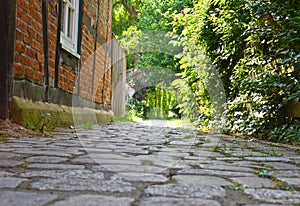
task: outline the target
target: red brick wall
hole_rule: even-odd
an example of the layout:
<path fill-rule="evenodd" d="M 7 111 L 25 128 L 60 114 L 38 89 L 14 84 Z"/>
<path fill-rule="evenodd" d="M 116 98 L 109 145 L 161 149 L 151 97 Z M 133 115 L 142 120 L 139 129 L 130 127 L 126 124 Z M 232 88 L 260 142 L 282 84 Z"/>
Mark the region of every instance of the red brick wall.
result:
<path fill-rule="evenodd" d="M 16 29 L 16 44 L 15 63 L 15 67 L 14 69 L 16 78 L 24 78 L 29 79 L 34 82 L 42 84 L 43 80 L 43 75 L 44 71 L 43 64 L 43 45 L 42 28 L 41 5 L 41 1 L 25 0 L 17 0 Z"/>
<path fill-rule="evenodd" d="M 100 4 L 99 18 L 98 23 L 98 35 L 107 43 L 101 44 L 97 43 L 96 56 L 97 61 L 96 61 L 94 77 L 94 98 L 96 102 L 100 103 L 111 104 L 111 70 L 110 55 L 105 52 L 105 46 L 110 50 L 111 33 L 112 33 L 111 26 L 111 16 L 112 4 L 110 0 L 102 0 Z M 83 24 L 82 31 L 82 52 L 81 83 L 80 95 L 91 100 L 92 96 L 92 79 L 91 75 L 94 71 L 93 66 L 94 52 L 94 38 L 88 30 L 87 26 Z M 84 6 L 83 11 L 89 19 L 92 26 L 96 29 L 96 12 L 97 6 L 94 0 L 84 0 Z M 104 92 L 104 97 L 102 94 L 102 89 Z M 107 28 L 106 25 L 110 25 Z"/>
<path fill-rule="evenodd" d="M 14 70 L 15 80 L 24 79 L 42 86 L 44 85 L 44 60 L 43 39 L 42 16 L 42 0 L 17 0 L 16 29 L 16 46 Z M 92 89 L 94 46 L 94 38 L 86 24 L 82 24 L 81 58 L 80 89 L 80 96 L 89 100 L 93 100 Z M 111 82 L 110 55 L 106 53 L 101 44 L 97 43 L 95 71 L 94 78 L 94 89 L 95 93 L 94 98 L 95 102 L 100 103 L 110 104 Z M 48 0 L 48 31 L 49 59 L 48 63 L 49 67 L 49 74 L 52 80 L 54 79 L 57 26 L 58 16 L 58 0 Z M 60 61 L 58 83 L 58 88 L 70 93 L 77 93 L 78 73 L 75 69 Z M 99 37 L 106 42 L 111 41 L 111 18 L 112 4 L 111 0 L 101 0 L 100 6 L 98 32 Z M 96 16 L 97 0 L 83 0 L 83 12 L 88 18 L 93 28 L 96 28 Z M 104 91 L 106 98 L 103 97 L 102 90 Z M 50 81 L 50 86 L 53 86 L 53 81 Z M 106 71 L 104 76 L 104 70 Z"/>

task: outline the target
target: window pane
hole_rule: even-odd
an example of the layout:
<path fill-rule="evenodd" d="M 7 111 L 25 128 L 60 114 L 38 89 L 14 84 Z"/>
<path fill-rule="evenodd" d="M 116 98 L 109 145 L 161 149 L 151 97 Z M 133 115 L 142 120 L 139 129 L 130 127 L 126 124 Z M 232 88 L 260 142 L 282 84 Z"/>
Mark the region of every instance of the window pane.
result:
<path fill-rule="evenodd" d="M 70 8 L 69 7 L 69 11 L 68 14 L 69 12 L 68 21 L 68 30 L 67 34 L 71 39 L 73 35 L 73 23 L 74 25 L 73 17 L 74 11 Z"/>
<path fill-rule="evenodd" d="M 63 4 L 62 21 L 62 28 L 61 33 L 62 31 L 61 41 L 63 45 L 68 51 L 72 51 L 77 52 L 77 39 L 78 19 L 78 15 L 79 11 L 78 6 L 78 0 L 64 0 Z"/>

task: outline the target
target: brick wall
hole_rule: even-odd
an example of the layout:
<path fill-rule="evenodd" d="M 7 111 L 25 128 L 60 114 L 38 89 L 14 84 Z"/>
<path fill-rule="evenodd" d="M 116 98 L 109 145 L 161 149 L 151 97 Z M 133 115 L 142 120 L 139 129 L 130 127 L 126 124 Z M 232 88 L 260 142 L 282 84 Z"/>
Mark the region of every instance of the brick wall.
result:
<path fill-rule="evenodd" d="M 58 80 L 58 88 L 54 88 L 55 74 L 55 61 L 56 49 L 59 0 L 48 0 L 48 36 L 49 58 L 48 62 L 49 70 L 50 89 L 61 90 L 70 94 L 78 95 L 87 100 L 94 100 L 96 103 L 109 105 L 111 102 L 111 65 L 110 54 L 111 50 L 110 46 L 111 36 L 111 18 L 112 4 L 111 0 L 101 0 L 100 4 L 97 45 L 95 52 L 94 49 L 94 40 L 96 24 L 96 20 L 97 0 L 83 0 L 81 28 L 81 52 L 80 61 L 63 49 L 61 51 Z M 16 29 L 14 75 L 15 81 L 25 80 L 30 82 L 35 85 L 45 88 L 45 83 L 43 39 L 42 8 L 42 0 L 17 0 Z M 20 92 L 16 95 L 22 96 L 24 92 Z M 27 95 L 22 97 L 30 99 L 31 97 Z M 94 96 L 91 92 L 94 91 Z"/>
<path fill-rule="evenodd" d="M 16 41 L 15 64 L 15 78 L 25 78 L 37 83 L 42 84 L 43 82 L 43 75 L 44 71 L 43 66 L 43 45 L 42 28 L 41 5 L 41 1 L 25 0 L 17 0 L 16 29 Z"/>

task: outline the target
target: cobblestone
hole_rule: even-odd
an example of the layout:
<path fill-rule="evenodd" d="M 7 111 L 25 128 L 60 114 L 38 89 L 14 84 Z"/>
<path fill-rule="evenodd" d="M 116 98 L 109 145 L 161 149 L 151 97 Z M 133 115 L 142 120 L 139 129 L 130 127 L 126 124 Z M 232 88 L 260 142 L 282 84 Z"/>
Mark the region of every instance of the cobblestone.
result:
<path fill-rule="evenodd" d="M 208 200 L 196 198 L 179 198 L 161 197 L 150 197 L 152 198 L 147 198 L 142 200 L 140 205 L 143 206 L 166 206 L 171 205 L 190 206 L 221 206 L 221 204 L 216 201 L 212 200 Z"/>
<path fill-rule="evenodd" d="M 235 138 L 224 135 L 204 133 L 188 128 L 169 128 L 165 122 L 156 120 L 140 123 L 114 123 L 104 126 L 96 126 L 90 129 L 73 130 L 53 133 L 51 138 L 25 138 L 11 139 L 0 143 L 0 206 L 38 205 L 57 206 L 69 205 L 138 206 L 180 206 L 263 205 L 300 205 L 300 176 L 299 149 L 268 145 L 262 142 Z"/>
<path fill-rule="evenodd" d="M 103 205 L 110 206 L 130 206 L 130 204 L 135 200 L 132 198 L 116 197 L 110 196 L 92 195 L 78 195 L 80 196 L 75 196 L 71 197 L 66 200 L 63 200 L 55 203 L 54 206 L 64 206 L 68 205 L 77 206 L 84 206 L 82 205 L 95 206 Z"/>
<path fill-rule="evenodd" d="M 0 178 L 0 188 L 15 188 L 22 182 L 26 180 L 27 179 L 12 177 L 4 177 Z"/>
<path fill-rule="evenodd" d="M 52 201 L 56 199 L 57 197 L 57 195 L 48 194 L 44 194 L 29 192 L 6 191 L 5 191 L 1 191 L 0 196 L 0 201 L 1 199 L 0 205 L 3 206 L 18 206 L 22 205 L 27 206 L 38 206 L 43 205 Z"/>

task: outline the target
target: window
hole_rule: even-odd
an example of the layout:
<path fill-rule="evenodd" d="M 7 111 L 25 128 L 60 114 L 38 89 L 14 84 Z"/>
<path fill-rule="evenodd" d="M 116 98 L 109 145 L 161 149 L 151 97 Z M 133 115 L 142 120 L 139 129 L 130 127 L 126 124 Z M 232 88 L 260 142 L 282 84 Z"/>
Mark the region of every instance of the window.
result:
<path fill-rule="evenodd" d="M 62 48 L 79 58 L 80 56 L 78 53 L 77 43 L 78 37 L 78 32 L 79 4 L 79 0 L 63 0 L 62 14 L 61 35 L 61 40 Z"/>

